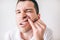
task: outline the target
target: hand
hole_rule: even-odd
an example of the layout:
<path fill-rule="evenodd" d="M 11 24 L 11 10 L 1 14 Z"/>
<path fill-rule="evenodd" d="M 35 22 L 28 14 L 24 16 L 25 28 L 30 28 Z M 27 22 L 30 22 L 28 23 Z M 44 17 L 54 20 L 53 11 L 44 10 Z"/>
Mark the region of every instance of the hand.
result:
<path fill-rule="evenodd" d="M 29 22 L 31 26 L 33 31 L 33 35 L 35 40 L 44 40 L 44 38 L 43 38 L 46 27 L 46 25 L 39 19 L 35 22 L 33 23 L 31 19 L 28 19 Z"/>

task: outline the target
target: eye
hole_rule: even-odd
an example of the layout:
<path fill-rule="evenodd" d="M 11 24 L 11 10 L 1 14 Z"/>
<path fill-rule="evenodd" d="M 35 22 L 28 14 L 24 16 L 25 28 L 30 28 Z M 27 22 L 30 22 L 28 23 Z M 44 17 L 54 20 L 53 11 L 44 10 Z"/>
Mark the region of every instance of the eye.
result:
<path fill-rule="evenodd" d="M 27 10 L 27 12 L 31 13 L 32 11 L 31 10 Z"/>
<path fill-rule="evenodd" d="M 17 13 L 22 13 L 20 11 Z"/>
<path fill-rule="evenodd" d="M 15 13 L 19 14 L 22 12 L 18 11 Z"/>

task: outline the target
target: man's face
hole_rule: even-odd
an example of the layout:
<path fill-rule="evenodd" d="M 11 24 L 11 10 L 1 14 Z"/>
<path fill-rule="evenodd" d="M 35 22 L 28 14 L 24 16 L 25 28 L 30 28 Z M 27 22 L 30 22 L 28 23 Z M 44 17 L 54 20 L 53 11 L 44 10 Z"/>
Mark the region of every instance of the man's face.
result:
<path fill-rule="evenodd" d="M 25 32 L 26 32 L 31 29 L 31 27 L 28 21 L 28 17 L 33 21 L 36 19 L 38 19 L 38 13 L 37 15 L 36 11 L 34 7 L 34 3 L 30 1 L 21 1 L 17 4 L 16 11 L 16 17 L 17 25 L 20 30 L 20 31 Z"/>

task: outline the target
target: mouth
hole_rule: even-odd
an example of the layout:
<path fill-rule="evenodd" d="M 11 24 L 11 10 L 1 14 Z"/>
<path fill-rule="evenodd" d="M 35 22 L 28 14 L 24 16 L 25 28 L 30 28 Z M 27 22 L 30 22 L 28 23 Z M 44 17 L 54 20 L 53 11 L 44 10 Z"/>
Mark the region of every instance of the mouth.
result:
<path fill-rule="evenodd" d="M 18 25 L 22 26 L 26 26 L 28 23 L 28 19 L 25 19 Z"/>
<path fill-rule="evenodd" d="M 21 23 L 19 24 L 22 25 L 23 25 L 24 22 L 28 22 L 28 20 L 26 20 Z"/>

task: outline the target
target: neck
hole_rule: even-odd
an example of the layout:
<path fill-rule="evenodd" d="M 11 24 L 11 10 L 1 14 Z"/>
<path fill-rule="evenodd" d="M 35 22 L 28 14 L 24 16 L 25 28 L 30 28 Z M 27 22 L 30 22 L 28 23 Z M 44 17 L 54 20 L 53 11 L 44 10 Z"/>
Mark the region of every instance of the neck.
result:
<path fill-rule="evenodd" d="M 30 30 L 24 33 L 23 34 L 24 38 L 26 38 L 31 39 L 32 35 L 32 30 Z"/>

